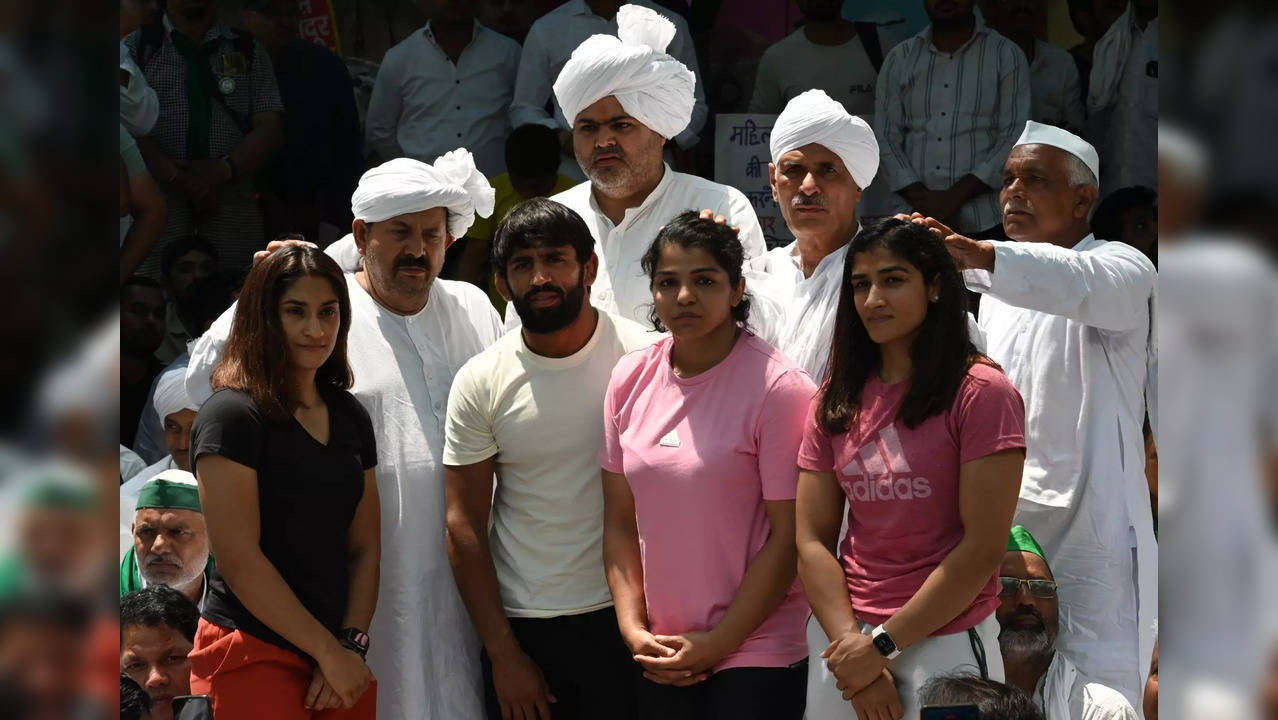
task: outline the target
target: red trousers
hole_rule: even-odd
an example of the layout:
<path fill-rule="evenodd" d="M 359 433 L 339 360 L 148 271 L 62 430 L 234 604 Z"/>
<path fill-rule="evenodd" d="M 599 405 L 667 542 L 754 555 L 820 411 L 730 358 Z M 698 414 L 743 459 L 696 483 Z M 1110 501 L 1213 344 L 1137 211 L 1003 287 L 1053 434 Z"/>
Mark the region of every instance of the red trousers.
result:
<path fill-rule="evenodd" d="M 250 635 L 213 624 L 201 617 L 191 653 L 191 694 L 208 694 L 214 717 L 218 720 L 260 719 L 265 720 L 374 720 L 376 716 L 376 680 L 372 683 L 353 708 L 312 711 L 303 706 L 305 695 L 313 679 L 314 665 L 309 659 L 258 639 Z"/>

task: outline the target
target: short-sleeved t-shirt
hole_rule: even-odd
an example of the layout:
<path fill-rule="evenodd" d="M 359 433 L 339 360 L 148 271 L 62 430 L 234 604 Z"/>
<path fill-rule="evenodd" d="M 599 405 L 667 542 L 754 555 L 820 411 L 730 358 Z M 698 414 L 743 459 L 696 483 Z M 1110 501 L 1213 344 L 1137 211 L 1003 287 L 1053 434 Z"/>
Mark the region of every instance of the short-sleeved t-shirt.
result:
<path fill-rule="evenodd" d="M 675 376 L 670 362 L 672 338 L 624 357 L 613 371 L 604 403 L 604 441 L 598 456 L 602 469 L 625 475 L 634 498 L 642 562 L 649 631 L 660 635 L 709 630 L 722 620 L 748 568 L 770 534 L 765 502 L 795 499 L 798 474 L 796 459 L 803 424 L 815 387 L 805 372 L 765 341 L 744 332 L 726 358 L 712 368 L 688 379 Z M 713 669 L 787 666 L 807 656 L 805 628 L 809 607 L 797 577 L 781 604 L 732 652 Z"/>
<path fill-rule="evenodd" d="M 200 457 L 216 454 L 257 471 L 261 550 L 310 614 L 335 634 L 341 628 L 348 597 L 347 541 L 350 524 L 364 491 L 364 471 L 376 465 L 376 448 L 372 423 L 366 411 L 350 393 L 335 389 L 321 390 L 329 410 L 330 434 L 328 445 L 322 445 L 293 417 L 284 422 L 269 419 L 246 392 L 226 388 L 216 391 L 200 409 L 192 428 L 191 445 L 192 470 L 198 474 Z M 245 608 L 219 573 L 213 572 L 202 616 L 213 624 L 242 631 L 257 638 L 300 654 L 299 650 L 263 624 Z M 202 483 L 216 482 L 215 478 L 200 477 Z"/>
<path fill-rule="evenodd" d="M 931 416 L 912 430 L 894 418 L 908 388 L 908 381 L 886 384 L 874 375 L 864 386 L 859 420 L 850 431 L 829 437 L 816 422 L 817 397 L 806 418 L 803 441 L 798 458 L 800 468 L 834 474 L 848 499 L 848 531 L 839 549 L 854 611 L 860 620 L 879 625 L 901 608 L 921 587 L 926 579 L 965 536 L 959 510 L 959 473 L 961 464 L 1008 449 L 1024 448 L 1024 405 L 1019 392 L 999 369 L 979 362 L 968 370 L 948 411 Z M 969 608 L 933 634 L 948 634 L 974 627 L 994 612 L 999 602 L 995 572 Z"/>
<path fill-rule="evenodd" d="M 495 456 L 498 480 L 492 501 L 490 547 L 504 609 L 511 617 L 552 617 L 590 612 L 613 605 L 603 566 L 602 542 L 604 505 L 597 454 L 603 434 L 602 412 L 605 389 L 614 366 L 626 353 L 652 344 L 659 336 L 634 322 L 600 312 L 594 334 L 581 349 L 568 357 L 543 357 L 529 350 L 520 330 L 514 330 L 468 362 L 458 372 L 449 395 L 443 459 L 448 466 L 470 465 Z"/>

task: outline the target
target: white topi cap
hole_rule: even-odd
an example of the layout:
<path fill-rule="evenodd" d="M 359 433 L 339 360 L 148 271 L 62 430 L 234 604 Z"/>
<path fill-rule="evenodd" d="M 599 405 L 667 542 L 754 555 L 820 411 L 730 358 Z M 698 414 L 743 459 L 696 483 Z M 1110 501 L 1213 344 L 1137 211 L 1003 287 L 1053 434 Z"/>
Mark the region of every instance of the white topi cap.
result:
<path fill-rule="evenodd" d="M 1027 121 L 1023 132 L 1014 146 L 1033 144 L 1047 145 L 1061 149 L 1081 159 L 1099 181 L 1099 159 L 1097 151 L 1092 145 L 1076 135 L 1058 127 L 1031 121 Z"/>

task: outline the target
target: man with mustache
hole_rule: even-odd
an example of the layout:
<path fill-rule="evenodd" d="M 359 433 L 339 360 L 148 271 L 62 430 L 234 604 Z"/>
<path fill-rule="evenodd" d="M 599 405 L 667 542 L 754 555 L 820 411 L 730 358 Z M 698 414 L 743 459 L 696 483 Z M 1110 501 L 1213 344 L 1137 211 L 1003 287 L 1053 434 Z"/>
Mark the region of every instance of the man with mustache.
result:
<path fill-rule="evenodd" d="M 1011 530 L 1006 554 L 1000 568 L 1000 606 L 995 612 L 1001 628 L 999 642 L 1004 662 L 1007 683 L 1024 691 L 1043 711 L 1047 720 L 1136 720 L 1137 716 L 1131 704 L 1118 692 L 1102 684 L 1088 681 L 1071 660 L 1056 649 L 1058 626 L 1057 586 L 1041 547 L 1023 526 L 1016 525 Z"/>
<path fill-rule="evenodd" d="M 444 449 L 449 553 L 457 583 L 484 643 L 483 667 L 488 717 L 549 717 L 552 703 L 555 719 L 626 717 L 632 707 L 637 668 L 621 636 L 602 562 L 603 500 L 596 455 L 601 440 L 604 395 L 613 366 L 626 353 L 649 345 L 657 337 L 637 323 L 599 311 L 587 301 L 599 267 L 592 236 L 579 215 L 549 199 L 533 199 L 518 204 L 497 227 L 491 254 L 498 289 L 510 302 L 523 325 L 465 364 L 456 376 L 450 396 Z"/>
<path fill-rule="evenodd" d="M 500 337 L 500 321 L 486 295 L 474 284 L 438 279 L 446 248 L 468 231 L 476 213 L 487 216 L 492 211 L 495 193 L 464 148 L 444 154 L 431 165 L 407 157 L 392 160 L 364 173 L 352 198 L 353 232 L 325 250 L 345 269 L 352 313 L 347 352 L 355 380 L 351 391 L 373 418 L 378 458 L 376 471 L 381 508 L 382 547 L 378 607 L 371 625 L 367 661 L 378 681 L 377 709 L 382 717 L 410 720 L 440 720 L 483 716 L 479 640 L 454 582 L 445 549 L 443 446 L 445 417 L 452 378 L 466 361 Z M 193 347 L 186 383 L 193 397 L 202 400 L 210 396 L 209 376 L 223 353 L 234 310 L 224 313 Z"/>
<path fill-rule="evenodd" d="M 594 35 L 577 47 L 554 83 L 555 98 L 571 123 L 575 157 L 589 180 L 550 198 L 580 214 L 596 242 L 599 268 L 590 301 L 603 311 L 644 323 L 651 303 L 649 283 L 638 262 L 662 226 L 686 209 L 709 209 L 736 225 L 748 258 L 765 253 L 764 236 L 751 204 L 740 190 L 691 175 L 676 172 L 663 162 L 663 146 L 686 129 L 693 112 L 695 78 L 692 71 L 664 51 L 675 34 L 675 25 L 655 11 L 636 5 L 623 5 L 617 12 L 618 36 Z M 517 315 L 508 308 L 507 321 L 513 324 Z"/>
<path fill-rule="evenodd" d="M 176 590 L 202 610 L 207 589 L 207 576 L 213 566 L 205 523 L 201 508 L 196 480 L 189 472 L 181 470 L 167 470 L 147 482 L 138 497 L 135 518 L 131 526 L 132 545 L 125 554 L 120 566 L 120 596 L 152 585 L 164 585 Z"/>
<path fill-rule="evenodd" d="M 769 172 L 772 195 L 796 241 L 752 260 L 749 277 L 751 291 L 773 297 L 784 309 L 776 346 L 807 371 L 817 384 L 822 380 L 830 348 L 847 247 L 859 228 L 856 210 L 863 190 L 872 182 L 879 165 L 879 147 L 870 126 L 820 90 L 809 90 L 791 99 L 776 120 L 770 140 L 771 160 Z"/>
<path fill-rule="evenodd" d="M 1027 452 L 1015 522 L 1031 527 L 1052 558 L 1056 578 L 1070 590 L 1062 599 L 1060 647 L 1097 679 L 1122 693 L 1134 706 L 1139 700 L 1157 614 L 1157 553 L 1144 466 L 1143 424 L 1150 367 L 1156 368 L 1156 348 L 1151 339 L 1155 268 L 1139 250 L 1119 242 L 1101 240 L 1089 232 L 1088 216 L 1098 194 L 1099 159 L 1094 147 L 1070 132 L 1030 121 L 1005 162 L 1002 178 L 1003 225 L 1013 241 L 979 241 L 956 233 L 934 218 L 898 216 L 925 225 L 942 238 L 971 289 L 982 293 L 978 321 L 987 338 L 987 354 L 1001 366 L 1025 399 Z"/>
<path fill-rule="evenodd" d="M 171 588 L 157 585 L 131 592 L 120 599 L 120 672 L 132 679 L 146 691 L 151 702 L 150 711 L 152 720 L 174 720 L 172 698 L 190 693 L 190 660 L 186 657 L 191 650 L 200 612 L 186 597 Z"/>

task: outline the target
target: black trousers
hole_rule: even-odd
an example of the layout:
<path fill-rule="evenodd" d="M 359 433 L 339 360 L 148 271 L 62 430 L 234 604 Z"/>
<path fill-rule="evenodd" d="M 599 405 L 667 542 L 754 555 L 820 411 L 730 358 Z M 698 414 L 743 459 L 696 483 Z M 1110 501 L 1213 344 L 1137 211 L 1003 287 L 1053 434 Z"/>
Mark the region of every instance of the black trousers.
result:
<path fill-rule="evenodd" d="M 589 613 L 549 618 L 509 618 L 512 630 L 522 649 L 539 667 L 557 701 L 549 706 L 554 720 L 633 720 L 635 705 L 635 690 L 643 672 L 620 636 L 615 610 L 610 607 Z M 493 680 L 491 661 L 485 652 L 481 657 L 486 707 L 489 720 L 501 720 L 502 715 Z"/>
<path fill-rule="evenodd" d="M 808 662 L 806 658 L 789 667 L 773 668 L 743 667 L 717 672 L 701 683 L 685 687 L 662 685 L 641 678 L 638 693 L 639 720 L 800 720 L 805 712 Z"/>

